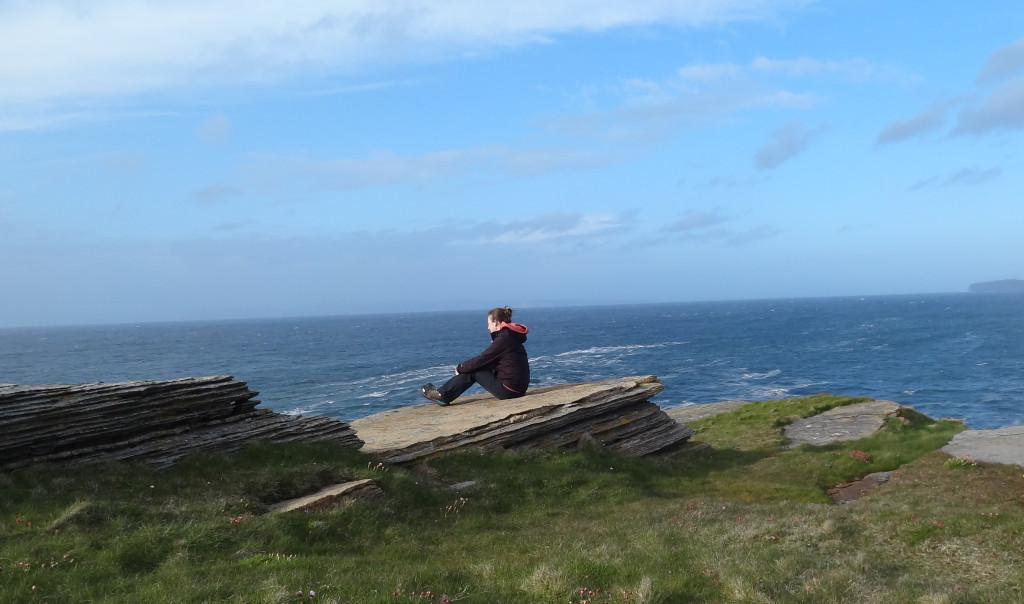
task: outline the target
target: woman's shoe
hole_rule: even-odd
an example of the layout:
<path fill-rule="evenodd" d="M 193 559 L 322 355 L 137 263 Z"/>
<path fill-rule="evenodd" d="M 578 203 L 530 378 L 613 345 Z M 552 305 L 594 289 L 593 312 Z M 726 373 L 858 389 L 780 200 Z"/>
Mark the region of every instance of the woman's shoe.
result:
<path fill-rule="evenodd" d="M 442 406 L 447 406 L 449 403 L 442 400 L 442 396 L 435 386 L 431 383 L 422 386 L 420 390 L 422 395 L 426 398 L 433 401 Z"/>

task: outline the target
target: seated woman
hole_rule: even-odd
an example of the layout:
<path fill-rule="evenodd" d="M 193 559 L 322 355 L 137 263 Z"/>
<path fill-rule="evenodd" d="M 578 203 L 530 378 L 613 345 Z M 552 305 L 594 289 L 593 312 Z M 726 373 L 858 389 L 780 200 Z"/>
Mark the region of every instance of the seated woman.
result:
<path fill-rule="evenodd" d="M 423 396 L 443 406 L 448 405 L 475 383 L 480 385 L 498 399 L 509 399 L 523 396 L 527 390 L 530 378 L 528 355 L 523 344 L 526 340 L 528 330 L 525 325 L 511 322 L 513 309 L 506 307 L 489 310 L 486 324 L 493 342 L 480 354 L 457 365 L 454 376 L 439 388 L 430 383 L 420 387 Z"/>

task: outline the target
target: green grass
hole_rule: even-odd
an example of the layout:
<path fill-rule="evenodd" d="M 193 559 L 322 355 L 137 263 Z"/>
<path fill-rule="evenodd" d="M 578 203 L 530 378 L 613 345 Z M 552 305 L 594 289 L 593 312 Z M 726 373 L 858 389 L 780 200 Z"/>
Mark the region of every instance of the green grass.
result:
<path fill-rule="evenodd" d="M 415 467 L 385 467 L 358 453 L 327 445 L 256 446 L 231 456 L 193 456 L 167 472 L 122 463 L 73 468 L 45 465 L 0 474 L 0 602 L 236 602 L 265 603 L 334 602 L 436 604 L 444 600 L 481 603 L 740 602 L 1016 602 L 1024 598 L 1024 478 L 1020 467 L 956 462 L 936 450 L 963 426 L 910 413 L 866 440 L 782 451 L 782 425 L 859 399 L 823 396 L 759 403 L 694 423 L 698 439 L 713 444 L 713 450 L 663 459 L 626 459 L 592 448 L 577 452 L 451 454 Z M 383 498 L 315 513 L 265 514 L 271 504 L 341 481 L 373 477 L 386 494 Z M 898 469 L 889 484 L 850 505 L 833 506 L 823 492 L 827 487 L 877 471 Z M 457 493 L 448 486 L 466 480 L 477 484 Z"/>

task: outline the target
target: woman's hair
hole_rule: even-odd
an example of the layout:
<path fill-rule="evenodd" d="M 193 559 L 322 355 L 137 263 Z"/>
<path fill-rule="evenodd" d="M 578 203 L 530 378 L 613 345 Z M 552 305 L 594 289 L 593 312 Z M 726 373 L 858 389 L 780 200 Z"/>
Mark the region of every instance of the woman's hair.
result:
<path fill-rule="evenodd" d="M 511 322 L 513 310 L 509 306 L 499 308 L 495 308 L 489 311 L 488 314 L 489 319 L 498 324 L 505 322 L 506 323 Z"/>

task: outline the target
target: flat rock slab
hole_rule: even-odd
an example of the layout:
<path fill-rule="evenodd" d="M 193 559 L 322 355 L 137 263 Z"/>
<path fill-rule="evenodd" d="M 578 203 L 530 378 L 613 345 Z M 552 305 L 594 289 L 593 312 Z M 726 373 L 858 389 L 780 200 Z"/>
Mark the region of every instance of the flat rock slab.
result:
<path fill-rule="evenodd" d="M 827 495 L 831 498 L 833 502 L 839 505 L 845 504 L 860 498 L 877 488 L 889 482 L 893 473 L 892 471 L 883 471 L 869 474 L 861 479 L 856 481 L 837 485 L 827 490 Z"/>
<path fill-rule="evenodd" d="M 684 424 L 697 421 L 715 415 L 736 409 L 751 403 L 751 401 L 719 401 L 721 402 L 696 404 L 668 409 L 665 411 L 668 415 L 678 422 Z"/>
<path fill-rule="evenodd" d="M 694 431 L 675 422 L 659 407 L 648 400 L 664 388 L 656 376 L 638 376 L 575 384 L 552 386 L 531 390 L 526 396 L 509 400 L 498 400 L 487 394 L 464 397 L 445 407 L 427 403 L 385 411 L 352 422 L 351 426 L 364 444 L 362 451 L 372 454 L 389 463 L 413 462 L 448 451 L 467 448 L 501 449 L 562 448 L 577 446 L 583 442 L 592 442 L 628 455 L 645 455 L 681 447 Z"/>
<path fill-rule="evenodd" d="M 1024 467 L 1024 426 L 1012 426 L 997 429 L 983 430 L 966 430 L 955 435 L 941 450 L 954 457 L 966 455 L 978 461 L 1007 464 L 1013 464 Z"/>
<path fill-rule="evenodd" d="M 870 436 L 882 427 L 887 419 L 896 415 L 902 405 L 891 401 L 877 400 L 834 408 L 818 415 L 795 421 L 784 428 L 784 435 L 790 441 L 786 448 L 794 448 L 804 444 L 820 446 L 840 441 L 854 440 Z"/>
<path fill-rule="evenodd" d="M 372 479 L 364 479 L 330 486 L 310 495 L 281 502 L 270 507 L 269 513 L 282 513 L 294 511 L 317 511 L 331 507 L 340 503 L 344 503 L 363 498 L 375 497 L 384 494 Z"/>

